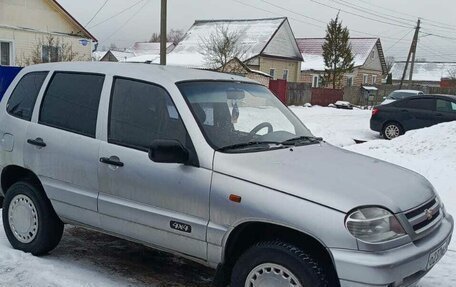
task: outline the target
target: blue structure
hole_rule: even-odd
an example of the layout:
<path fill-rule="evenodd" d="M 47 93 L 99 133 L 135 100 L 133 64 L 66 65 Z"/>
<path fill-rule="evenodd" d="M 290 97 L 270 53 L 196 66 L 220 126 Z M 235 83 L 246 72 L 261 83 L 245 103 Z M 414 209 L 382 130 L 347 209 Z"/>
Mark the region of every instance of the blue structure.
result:
<path fill-rule="evenodd" d="M 19 67 L 3 66 L 0 65 L 0 101 L 10 84 L 14 79 L 17 74 L 19 73 L 22 68 Z"/>

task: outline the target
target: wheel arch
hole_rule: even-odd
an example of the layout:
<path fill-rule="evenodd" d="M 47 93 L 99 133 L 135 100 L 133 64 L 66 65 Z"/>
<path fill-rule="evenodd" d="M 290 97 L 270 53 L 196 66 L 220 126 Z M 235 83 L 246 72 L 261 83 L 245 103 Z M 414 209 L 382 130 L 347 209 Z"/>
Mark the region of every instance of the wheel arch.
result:
<path fill-rule="evenodd" d="M 242 223 L 235 227 L 228 235 L 224 245 L 223 256 L 223 264 L 219 266 L 217 274 L 218 280 L 216 280 L 218 286 L 225 286 L 226 282 L 219 278 L 230 278 L 232 269 L 237 259 L 250 247 L 259 242 L 269 240 L 280 240 L 295 245 L 311 255 L 315 259 L 324 264 L 325 268 L 332 283 L 330 286 L 338 286 L 339 282 L 332 255 L 326 247 L 320 240 L 313 236 L 293 228 L 275 223 L 256 221 Z"/>
<path fill-rule="evenodd" d="M 1 173 L 0 184 L 4 195 L 6 195 L 7 190 L 15 183 L 19 181 L 23 180 L 27 181 L 31 183 L 41 190 L 45 196 L 44 189 L 42 184 L 37 175 L 32 171 L 23 167 L 15 165 L 11 165 L 4 167 Z"/>

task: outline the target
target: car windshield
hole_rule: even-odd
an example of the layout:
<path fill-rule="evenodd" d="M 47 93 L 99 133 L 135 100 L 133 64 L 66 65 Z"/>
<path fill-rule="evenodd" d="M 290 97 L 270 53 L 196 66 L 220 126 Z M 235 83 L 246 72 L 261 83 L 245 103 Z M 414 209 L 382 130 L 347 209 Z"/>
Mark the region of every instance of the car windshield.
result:
<path fill-rule="evenodd" d="M 311 133 L 289 109 L 285 106 L 265 87 L 258 84 L 224 81 L 199 81 L 197 82 L 184 82 L 177 85 L 186 100 L 205 136 L 210 145 L 217 150 L 227 152 L 248 152 L 260 150 L 267 150 L 286 147 L 290 145 L 314 144 L 322 139 L 315 138 Z"/>

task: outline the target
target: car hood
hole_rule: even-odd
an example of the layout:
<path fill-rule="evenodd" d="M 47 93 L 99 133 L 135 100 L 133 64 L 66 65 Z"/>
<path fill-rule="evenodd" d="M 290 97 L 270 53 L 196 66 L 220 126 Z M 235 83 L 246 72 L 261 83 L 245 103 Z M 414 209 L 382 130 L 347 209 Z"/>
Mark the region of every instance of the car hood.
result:
<path fill-rule="evenodd" d="M 385 207 L 394 213 L 402 212 L 413 208 L 434 197 L 435 195 L 432 185 L 421 175 L 401 167 L 376 159 L 338 148 L 323 142 L 324 143 L 297 147 L 259 152 L 243 153 L 224 153 L 216 152 L 214 159 L 214 172 L 220 173 L 247 181 L 342 211 L 347 212 L 356 207 L 373 205 Z"/>

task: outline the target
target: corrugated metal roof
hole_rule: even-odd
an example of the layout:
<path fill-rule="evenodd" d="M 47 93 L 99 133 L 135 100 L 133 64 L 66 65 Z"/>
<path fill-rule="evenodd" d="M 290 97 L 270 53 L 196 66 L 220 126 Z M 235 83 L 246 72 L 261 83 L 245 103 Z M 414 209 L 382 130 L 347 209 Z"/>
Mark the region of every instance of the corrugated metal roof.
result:
<path fill-rule="evenodd" d="M 440 82 L 442 78 L 449 77 L 451 71 L 456 71 L 456 62 L 415 62 L 414 66 L 413 79 L 414 81 L 435 82 Z M 391 70 L 393 80 L 401 80 L 402 76 L 405 66 L 405 62 L 395 62 Z M 409 79 L 410 64 L 408 70 L 406 74 L 405 80 Z"/>
<path fill-rule="evenodd" d="M 302 63 L 301 70 L 310 70 L 323 71 L 325 68 L 324 59 L 322 55 L 323 53 L 323 49 L 322 47 L 325 41 L 325 38 L 298 38 L 297 41 L 300 50 L 305 61 Z M 372 50 L 375 46 L 377 44 L 378 38 L 351 38 L 350 43 L 352 47 L 352 51 L 354 55 L 354 65 L 355 67 L 364 65 Z"/>

